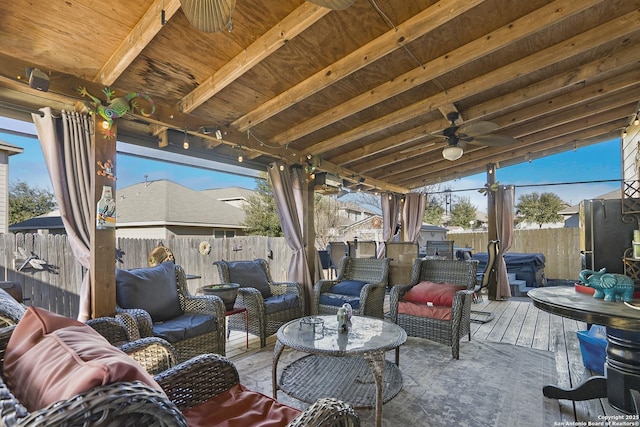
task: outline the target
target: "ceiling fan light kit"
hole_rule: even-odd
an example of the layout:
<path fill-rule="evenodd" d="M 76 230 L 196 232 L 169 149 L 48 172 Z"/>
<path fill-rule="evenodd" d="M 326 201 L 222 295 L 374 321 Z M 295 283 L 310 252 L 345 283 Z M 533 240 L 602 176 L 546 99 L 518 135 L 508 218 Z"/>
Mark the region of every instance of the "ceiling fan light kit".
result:
<path fill-rule="evenodd" d="M 460 147 L 456 145 L 452 145 L 445 147 L 442 152 L 443 157 L 448 160 L 450 161 L 454 161 L 462 157 L 463 153 L 463 149 Z"/>
<path fill-rule="evenodd" d="M 498 135 L 490 133 L 500 128 L 497 124 L 486 121 L 478 121 L 458 126 L 456 123 L 459 117 L 459 113 L 455 111 L 447 114 L 447 118 L 450 122 L 450 126 L 445 129 L 440 133 L 433 134 L 434 136 L 446 139 L 447 145 L 443 150 L 442 154 L 445 159 L 452 161 L 459 159 L 463 154 L 465 145 L 469 143 L 473 144 L 489 146 L 502 146 L 509 145 L 517 141 L 510 136 Z"/>
<path fill-rule="evenodd" d="M 237 0 L 180 0 L 183 11 L 192 26 L 201 31 L 210 33 L 220 31 L 224 29 L 231 31 L 233 27 L 231 16 Z"/>

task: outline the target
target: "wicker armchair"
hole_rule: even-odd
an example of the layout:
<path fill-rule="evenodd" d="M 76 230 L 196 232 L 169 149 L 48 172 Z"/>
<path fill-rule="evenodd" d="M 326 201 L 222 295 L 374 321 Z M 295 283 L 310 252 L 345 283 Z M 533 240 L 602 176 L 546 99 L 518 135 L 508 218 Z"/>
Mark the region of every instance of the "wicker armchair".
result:
<path fill-rule="evenodd" d="M 159 383 L 169 398 L 183 412 L 191 407 L 206 402 L 240 383 L 238 372 L 232 362 L 228 359 L 218 355 L 208 354 L 196 357 L 156 376 L 155 380 Z M 289 423 L 288 427 L 312 426 L 317 427 L 358 427 L 360 423 L 358 416 L 350 405 L 337 399 L 329 398 L 324 398 L 318 400 Z"/>
<path fill-rule="evenodd" d="M 25 306 L 17 301 L 4 290 L 0 288 L 0 328 L 17 324 L 24 314 L 26 309 Z"/>
<path fill-rule="evenodd" d="M 16 326 L 0 328 L 0 380 L 0 425 L 7 426 L 51 427 L 108 425 L 129 426 L 133 427 L 146 425 L 187 427 L 187 423 L 175 405 L 162 393 L 140 382 L 119 382 L 97 387 L 66 400 L 62 400 L 34 412 L 29 412 L 19 401 L 5 382 L 3 368 L 5 352 L 9 340 Z"/>
<path fill-rule="evenodd" d="M 411 281 L 410 285 L 397 285 L 392 288 L 390 296 L 391 321 L 402 327 L 409 336 L 424 338 L 452 346 L 452 356 L 459 360 L 459 341 L 464 335 L 468 335 L 470 341 L 470 314 L 476 280 L 478 261 L 470 261 L 418 259 L 414 262 Z M 458 285 L 465 290 L 453 291 L 450 319 L 436 319 L 419 315 L 405 314 L 399 310 L 399 303 L 406 303 L 403 299 L 407 292 L 423 281 Z M 423 306 L 429 306 L 425 302 Z"/>
<path fill-rule="evenodd" d="M 347 301 L 352 305 L 354 314 L 384 318 L 384 301 L 388 278 L 390 262 L 390 258 L 379 259 L 375 258 L 354 258 L 346 256 L 341 259 L 337 278 L 333 280 L 319 280 L 314 286 L 314 301 L 318 314 L 334 314 Z"/>
<path fill-rule="evenodd" d="M 260 347 L 265 347 L 267 337 L 276 333 L 279 327 L 289 321 L 303 316 L 305 312 L 305 297 L 301 285 L 296 282 L 274 282 L 271 277 L 268 262 L 262 258 L 250 261 L 220 261 L 214 262 L 218 269 L 219 277 L 221 284 L 236 283 L 240 285 L 235 306 L 247 308 L 248 317 L 248 329 L 250 333 L 260 337 Z M 239 316 L 229 316 L 229 329 L 245 331 L 244 319 Z"/>
<path fill-rule="evenodd" d="M 185 272 L 181 266 L 170 263 L 163 263 L 158 266 L 134 270 L 129 273 L 149 271 L 151 269 L 168 269 L 169 274 L 174 274 L 179 306 L 177 315 L 170 319 L 158 321 L 154 320 L 153 313 L 130 305 L 121 304 L 122 300 L 121 288 L 123 281 L 127 281 L 129 276 L 122 277 L 121 270 L 116 271 L 116 294 L 118 302 L 116 309 L 118 313 L 125 313 L 134 318 L 141 338 L 156 336 L 169 341 L 177 351 L 179 361 L 185 361 L 197 355 L 207 353 L 216 353 L 224 355 L 226 342 L 225 331 L 225 306 L 220 298 L 212 295 L 200 296 L 195 296 L 190 293 L 187 286 Z M 209 328 L 200 327 L 184 335 L 180 330 L 193 325 L 204 317 L 208 323 L 213 323 L 213 327 Z"/>
<path fill-rule="evenodd" d="M 178 363 L 176 350 L 166 341 L 159 338 L 150 337 L 141 339 L 134 321 L 128 314 L 120 314 L 115 317 L 102 317 L 88 320 L 86 324 L 90 326 L 106 339 L 111 344 L 117 347 L 142 365 L 152 375 L 170 368 Z M 10 296 L 0 288 L 0 327 L 12 326 L 16 325 L 26 312 L 25 307 Z"/>

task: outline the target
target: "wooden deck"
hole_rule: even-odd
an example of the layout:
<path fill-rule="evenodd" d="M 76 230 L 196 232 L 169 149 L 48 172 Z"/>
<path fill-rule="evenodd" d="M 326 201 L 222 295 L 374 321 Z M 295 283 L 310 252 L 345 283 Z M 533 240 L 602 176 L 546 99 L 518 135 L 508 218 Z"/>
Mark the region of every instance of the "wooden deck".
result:
<path fill-rule="evenodd" d="M 474 305 L 473 310 L 493 311 L 495 318 L 486 324 L 472 323 L 472 339 L 495 342 L 499 342 L 555 352 L 558 386 L 567 388 L 576 386 L 593 374 L 584 367 L 576 332 L 587 328 L 586 324 L 547 313 L 538 309 L 526 298 L 513 298 L 508 301 L 489 301 L 485 300 Z M 547 419 L 557 420 L 558 425 L 570 425 L 575 422 L 598 422 L 598 416 L 607 415 L 618 415 L 623 414 L 611 407 L 605 399 L 593 399 L 587 401 L 575 402 L 566 400 L 550 401 L 556 403 L 546 406 L 549 411 Z M 249 349 L 245 348 L 246 343 L 244 332 L 232 331 L 227 346 L 227 356 L 233 360 L 259 350 L 259 338 L 249 334 Z M 275 335 L 267 339 L 268 344 L 275 342 Z"/>

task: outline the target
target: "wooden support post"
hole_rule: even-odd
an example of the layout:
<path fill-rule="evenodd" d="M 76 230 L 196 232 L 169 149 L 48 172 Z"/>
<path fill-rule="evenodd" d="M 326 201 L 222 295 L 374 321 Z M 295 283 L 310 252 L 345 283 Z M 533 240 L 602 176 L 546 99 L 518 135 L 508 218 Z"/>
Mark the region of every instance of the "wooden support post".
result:
<path fill-rule="evenodd" d="M 93 118 L 95 131 L 92 139 L 91 154 L 92 164 L 90 169 L 93 179 L 93 201 L 91 220 L 91 242 L 90 246 L 91 256 L 90 266 L 91 288 L 91 318 L 115 315 L 116 300 L 115 295 L 115 226 L 97 229 L 97 205 L 103 195 L 103 187 L 107 186 L 111 187 L 112 197 L 116 201 L 116 187 L 115 174 L 117 125 L 115 121 L 109 131 L 114 135 L 108 139 L 103 132 L 103 119 L 95 114 Z"/>
<path fill-rule="evenodd" d="M 487 196 L 488 204 L 487 208 L 488 228 L 488 241 L 497 240 L 497 225 L 496 220 L 497 216 L 496 207 L 496 201 L 495 192 L 490 190 L 491 186 L 496 183 L 496 164 L 489 164 L 487 167 Z M 496 300 L 497 290 L 497 275 L 490 275 L 490 280 L 487 287 L 488 291 L 488 300 Z M 500 261 L 496 259 L 496 263 Z"/>

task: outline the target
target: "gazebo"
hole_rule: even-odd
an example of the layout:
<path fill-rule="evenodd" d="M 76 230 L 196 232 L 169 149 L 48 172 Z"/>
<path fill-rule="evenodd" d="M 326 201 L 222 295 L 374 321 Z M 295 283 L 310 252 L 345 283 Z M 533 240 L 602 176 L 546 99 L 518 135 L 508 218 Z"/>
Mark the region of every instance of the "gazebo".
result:
<path fill-rule="evenodd" d="M 186 15 L 179 0 L 114 1 L 107 4 L 77 0 L 54 6 L 18 0 L 0 4 L 0 115 L 38 122 L 42 146 L 52 165 L 60 165 L 65 153 L 79 153 L 71 175 L 51 172 L 59 203 L 78 215 L 64 225 L 78 237 L 78 258 L 90 269 L 92 296 L 87 316 L 108 315 L 114 310 L 113 228 L 97 229 L 96 208 L 105 187 L 112 187 L 111 197 L 117 200 L 113 180 L 117 177 L 116 150 L 179 162 L 181 156 L 270 173 L 282 211 L 288 206 L 284 228 L 297 254 L 290 267 L 303 272 L 298 279 L 310 286 L 318 255 L 302 248 L 313 248 L 313 191 L 330 181 L 345 189 L 384 193 L 385 230 L 394 230 L 396 210 L 407 210 L 404 231 L 414 221 L 406 205 L 419 210 L 420 189 L 431 184 L 486 171 L 489 206 L 490 240 L 498 234 L 495 218 L 496 173 L 502 167 L 622 136 L 623 160 L 636 158 L 640 88 L 640 13 L 635 2 L 578 1 L 382 0 L 343 2 L 238 0 L 221 22 L 207 22 L 207 16 Z M 637 166 L 626 160 L 623 187 L 625 197 L 637 198 Z M 82 188 L 78 200 L 62 200 L 70 188 Z M 53 136 L 69 144 L 54 144 Z"/>

